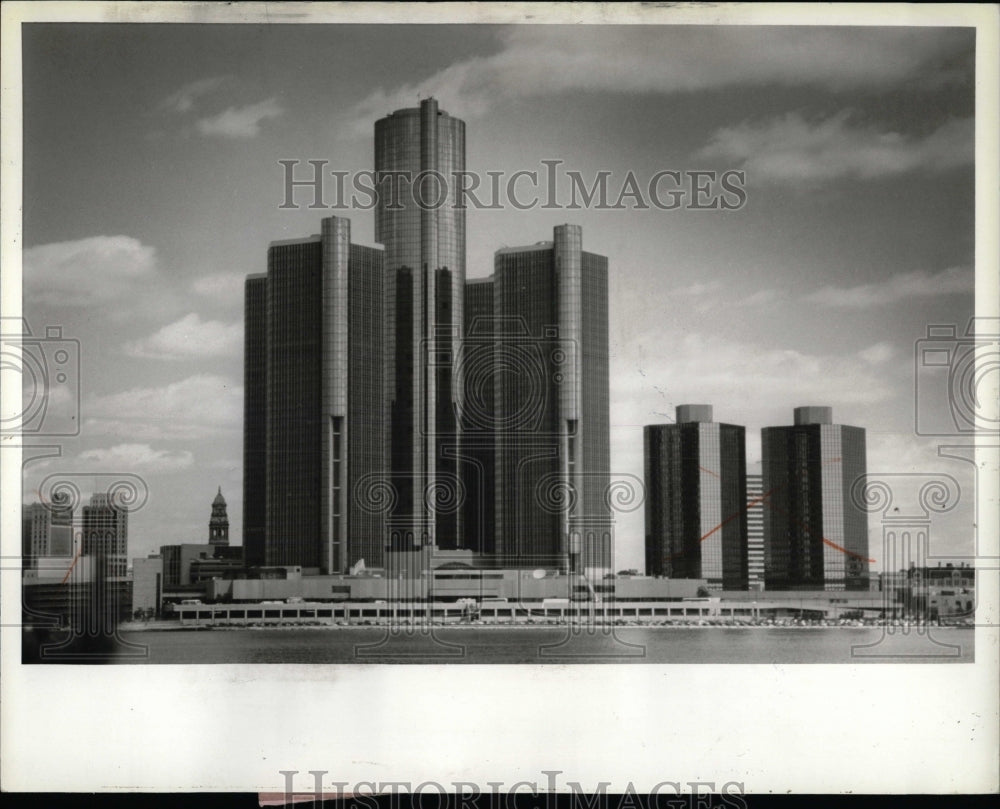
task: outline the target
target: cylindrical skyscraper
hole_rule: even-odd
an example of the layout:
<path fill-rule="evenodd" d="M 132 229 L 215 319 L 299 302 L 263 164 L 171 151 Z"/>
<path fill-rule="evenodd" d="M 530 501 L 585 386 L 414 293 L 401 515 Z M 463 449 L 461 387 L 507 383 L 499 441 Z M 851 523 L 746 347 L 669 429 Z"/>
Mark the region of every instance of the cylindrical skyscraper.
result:
<path fill-rule="evenodd" d="M 438 109 L 436 100 L 428 98 L 417 108 L 400 109 L 375 123 L 375 166 L 379 196 L 375 212 L 375 239 L 385 247 L 386 291 L 386 344 L 395 348 L 387 358 L 386 385 L 391 403 L 390 476 L 398 495 L 392 522 L 401 528 L 389 543 L 397 547 L 418 543 L 454 549 L 461 541 L 461 488 L 456 461 L 460 450 L 456 420 L 462 404 L 462 381 L 455 365 L 462 339 L 465 268 L 465 210 L 459 207 L 456 173 L 465 171 L 465 124 Z"/>

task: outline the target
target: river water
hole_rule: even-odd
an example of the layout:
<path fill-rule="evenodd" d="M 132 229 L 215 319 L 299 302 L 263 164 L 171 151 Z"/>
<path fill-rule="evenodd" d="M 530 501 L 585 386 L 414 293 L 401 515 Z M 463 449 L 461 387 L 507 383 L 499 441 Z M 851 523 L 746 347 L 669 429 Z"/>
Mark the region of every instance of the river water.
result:
<path fill-rule="evenodd" d="M 974 631 L 970 628 L 904 628 L 859 627 L 731 628 L 712 627 L 668 628 L 618 627 L 612 631 L 572 633 L 565 627 L 440 628 L 393 633 L 378 627 L 322 629 L 222 629 L 179 631 L 131 631 L 120 634 L 129 646 L 116 662 L 161 664 L 256 663 L 382 663 L 393 664 L 434 663 L 502 664 L 577 663 L 756 663 L 974 663 Z"/>

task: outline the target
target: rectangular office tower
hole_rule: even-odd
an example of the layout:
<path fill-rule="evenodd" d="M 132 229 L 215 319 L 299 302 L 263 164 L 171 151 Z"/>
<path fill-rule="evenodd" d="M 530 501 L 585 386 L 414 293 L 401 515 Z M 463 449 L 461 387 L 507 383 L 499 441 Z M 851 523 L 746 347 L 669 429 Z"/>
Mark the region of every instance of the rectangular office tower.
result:
<path fill-rule="evenodd" d="M 746 465 L 745 454 L 745 427 L 713 422 L 711 405 L 683 405 L 676 407 L 676 424 L 647 425 L 644 430 L 646 549 L 646 575 L 676 578 L 705 578 L 710 589 L 746 590 L 748 585 Z"/>
<path fill-rule="evenodd" d="M 462 424 L 466 455 L 478 461 L 473 467 L 486 471 L 466 484 L 471 497 L 487 500 L 482 513 L 493 516 L 470 526 L 469 536 L 483 549 L 492 549 L 500 563 L 513 566 L 555 566 L 575 572 L 612 568 L 610 512 L 607 503 L 609 480 L 608 258 L 582 250 L 582 229 L 572 224 L 555 227 L 554 240 L 496 251 L 493 277 L 469 284 L 467 332 L 461 365 L 465 396 Z M 483 481 L 482 496 L 475 488 Z"/>
<path fill-rule="evenodd" d="M 812 589 L 839 590 L 868 590 L 868 567 L 867 515 L 852 501 L 851 488 L 866 472 L 865 432 L 863 428 L 833 424 L 831 407 L 799 407 L 794 410 L 794 426 L 769 427 L 762 430 L 763 487 L 768 494 L 768 507 L 764 510 L 765 544 L 765 581 L 767 590 Z"/>
<path fill-rule="evenodd" d="M 82 532 L 81 553 L 85 556 L 96 556 L 102 559 L 100 567 L 107 578 L 123 578 L 127 575 L 128 535 L 128 517 L 127 508 L 115 501 L 109 493 L 94 493 L 87 505 L 82 507 Z"/>
<path fill-rule="evenodd" d="M 386 385 L 390 401 L 390 471 L 395 505 L 389 517 L 391 546 L 436 545 L 443 549 L 458 548 L 462 541 L 462 495 L 458 469 L 460 445 L 457 423 L 464 388 L 454 365 L 462 338 L 465 272 L 465 211 L 458 196 L 455 174 L 465 169 L 465 123 L 440 110 L 434 98 L 427 98 L 417 108 L 399 109 L 374 124 L 374 153 L 378 198 L 375 210 L 375 239 L 385 248 L 387 345 L 391 347 L 386 363 Z"/>
<path fill-rule="evenodd" d="M 65 557 L 72 556 L 74 552 L 73 521 L 73 507 L 57 503 L 33 503 L 24 507 L 22 514 L 23 533 L 22 538 L 23 564 L 25 568 L 32 567 L 37 558 L 49 556 Z"/>
<path fill-rule="evenodd" d="M 350 243 L 350 221 L 337 216 L 323 219 L 321 235 L 306 239 L 276 242 L 269 245 L 267 275 L 250 275 L 246 282 L 244 458 L 244 541 L 247 565 L 298 565 L 327 573 L 344 572 L 362 557 L 368 564 L 381 565 L 384 547 L 382 514 L 369 501 L 386 467 L 384 374 L 383 251 Z"/>

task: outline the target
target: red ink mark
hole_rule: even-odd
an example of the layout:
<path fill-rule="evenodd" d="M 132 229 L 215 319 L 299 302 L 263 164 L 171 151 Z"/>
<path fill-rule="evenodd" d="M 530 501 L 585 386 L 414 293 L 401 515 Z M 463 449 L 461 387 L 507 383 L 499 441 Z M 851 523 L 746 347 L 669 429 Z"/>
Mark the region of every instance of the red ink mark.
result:
<path fill-rule="evenodd" d="M 766 500 L 774 491 L 773 489 L 755 500 L 750 502 L 742 509 L 729 516 L 699 539 L 699 542 L 702 542 L 711 536 L 729 522 L 736 518 L 749 509 Z M 667 557 L 672 559 L 683 556 L 683 552 L 676 554 L 672 554 Z M 709 472 L 708 469 L 703 471 Z"/>
<path fill-rule="evenodd" d="M 845 554 L 858 559 L 865 560 L 866 558 L 862 555 L 848 550 L 825 538 L 822 538 L 822 542 L 835 549 Z M 876 561 L 873 557 L 866 560 L 870 563 L 874 563 Z"/>
<path fill-rule="evenodd" d="M 747 503 L 746 507 L 729 516 L 699 539 L 700 543 L 716 532 L 726 524 L 759 503 L 763 502 L 773 493 L 774 489 L 771 490 L 759 498 L 751 502 Z"/>
<path fill-rule="evenodd" d="M 59 584 L 65 584 L 69 578 L 81 554 L 81 550 L 78 550 L 74 558 L 63 579 Z"/>
<path fill-rule="evenodd" d="M 748 502 L 746 508 L 735 513 L 725 519 L 698 540 L 703 542 L 732 520 L 745 511 L 759 504 L 766 504 L 789 516 L 786 512 L 770 503 L 765 503 L 777 489 L 772 489 L 753 501 Z M 860 554 L 851 551 L 821 536 L 822 542 L 848 556 L 873 563 L 877 560 L 873 558 L 867 558 Z M 798 521 L 799 527 L 809 534 L 809 527 L 804 522 Z M 673 559 L 683 556 L 683 552 L 671 554 L 666 558 Z M 713 474 L 709 470 L 702 470 Z"/>
<path fill-rule="evenodd" d="M 831 547 L 845 554 L 858 559 L 867 560 L 864 556 L 848 550 L 824 537 L 820 537 L 821 541 Z M 796 521 L 799 527 L 809 536 L 811 532 L 809 526 L 804 522 L 800 521 Z M 787 512 L 771 504 L 773 508 L 775 508 L 786 516 L 790 516 Z M 875 563 L 877 559 L 871 558 L 867 558 L 868 563 Z"/>

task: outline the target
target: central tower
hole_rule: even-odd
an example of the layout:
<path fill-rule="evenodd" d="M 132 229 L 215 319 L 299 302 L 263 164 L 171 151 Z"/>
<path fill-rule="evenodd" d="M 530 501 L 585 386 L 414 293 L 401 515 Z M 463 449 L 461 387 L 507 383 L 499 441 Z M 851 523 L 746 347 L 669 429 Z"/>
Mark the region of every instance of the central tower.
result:
<path fill-rule="evenodd" d="M 465 123 L 440 110 L 435 99 L 427 98 L 418 107 L 398 110 L 375 123 L 375 166 L 379 196 L 375 212 L 375 240 L 384 246 L 386 278 L 386 345 L 393 346 L 386 363 L 386 388 L 390 402 L 390 480 L 397 498 L 389 519 L 389 544 L 395 548 L 415 544 L 436 544 L 442 548 L 458 548 L 462 531 L 460 516 L 463 494 L 458 472 L 459 442 L 458 419 L 462 405 L 462 378 L 456 363 L 462 341 L 465 270 L 465 209 L 459 205 L 456 174 L 465 170 Z"/>

